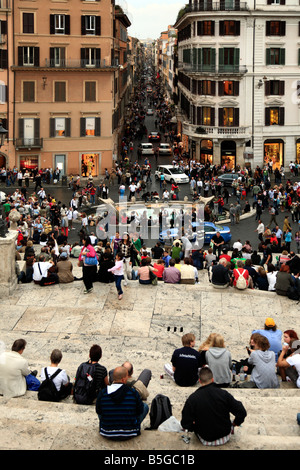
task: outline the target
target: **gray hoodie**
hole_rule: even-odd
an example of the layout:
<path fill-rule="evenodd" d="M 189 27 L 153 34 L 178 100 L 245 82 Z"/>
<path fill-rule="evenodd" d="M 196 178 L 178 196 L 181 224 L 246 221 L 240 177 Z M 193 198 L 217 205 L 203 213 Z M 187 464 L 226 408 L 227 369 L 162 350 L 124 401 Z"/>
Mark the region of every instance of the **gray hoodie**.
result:
<path fill-rule="evenodd" d="M 231 366 L 232 364 L 230 351 L 225 348 L 213 347 L 206 352 L 206 358 L 207 364 L 210 368 L 213 374 L 214 382 L 217 384 L 231 383 Z"/>
<path fill-rule="evenodd" d="M 256 386 L 261 389 L 268 388 L 278 388 L 279 384 L 278 379 L 276 375 L 276 368 L 275 353 L 269 350 L 265 351 L 257 350 L 252 351 L 248 361 L 249 363 L 254 366 L 251 376 L 251 381 L 255 382 Z"/>

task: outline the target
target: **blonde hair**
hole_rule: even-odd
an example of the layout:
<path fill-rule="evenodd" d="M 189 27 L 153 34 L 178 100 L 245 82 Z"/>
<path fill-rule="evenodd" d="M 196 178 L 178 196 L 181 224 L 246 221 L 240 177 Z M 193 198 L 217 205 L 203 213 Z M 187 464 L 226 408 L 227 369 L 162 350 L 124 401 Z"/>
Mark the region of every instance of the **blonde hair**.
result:
<path fill-rule="evenodd" d="M 224 348 L 225 346 L 225 344 L 223 336 L 219 334 L 216 334 L 213 338 L 212 342 L 211 347 L 215 347 Z"/>
<path fill-rule="evenodd" d="M 212 344 L 213 342 L 214 337 L 218 334 L 215 333 L 211 333 L 201 345 L 200 344 L 199 351 L 208 349 Z"/>

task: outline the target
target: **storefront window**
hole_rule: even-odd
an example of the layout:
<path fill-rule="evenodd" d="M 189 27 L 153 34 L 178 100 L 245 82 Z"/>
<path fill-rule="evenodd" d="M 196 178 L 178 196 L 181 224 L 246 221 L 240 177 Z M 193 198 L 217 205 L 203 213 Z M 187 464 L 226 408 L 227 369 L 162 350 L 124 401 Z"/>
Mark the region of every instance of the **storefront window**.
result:
<path fill-rule="evenodd" d="M 282 167 L 284 163 L 283 146 L 283 141 L 274 141 L 272 142 L 265 142 L 264 147 L 264 164 L 266 165 L 271 164 L 273 169 L 273 170 L 277 168 L 280 169 L 281 165 Z"/>
<path fill-rule="evenodd" d="M 205 139 L 201 141 L 200 158 L 200 163 L 204 165 L 208 163 L 211 164 L 213 163 L 213 144 L 212 140 L 205 140 Z"/>
<path fill-rule="evenodd" d="M 20 167 L 21 169 L 25 169 L 32 170 L 38 167 L 38 156 L 21 156 L 20 159 Z"/>
<path fill-rule="evenodd" d="M 97 176 L 98 172 L 98 164 L 99 154 L 82 154 L 81 159 L 81 176 Z"/>
<path fill-rule="evenodd" d="M 296 159 L 297 163 L 299 163 L 300 165 L 300 141 L 297 141 L 296 144 Z"/>
<path fill-rule="evenodd" d="M 236 143 L 233 141 L 223 141 L 221 145 L 221 166 L 226 168 L 225 169 L 228 171 L 230 171 L 234 169 L 236 165 Z"/>

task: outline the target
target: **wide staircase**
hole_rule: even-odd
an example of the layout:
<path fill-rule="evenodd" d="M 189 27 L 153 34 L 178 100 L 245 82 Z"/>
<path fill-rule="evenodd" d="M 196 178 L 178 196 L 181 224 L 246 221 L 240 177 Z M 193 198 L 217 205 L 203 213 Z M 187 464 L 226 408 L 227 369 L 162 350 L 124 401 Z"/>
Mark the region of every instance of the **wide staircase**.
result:
<path fill-rule="evenodd" d="M 122 301 L 118 300 L 114 285 L 94 284 L 94 292 L 83 296 L 83 282 L 79 281 L 66 285 L 59 285 L 42 288 L 34 284 L 24 285 L 19 284 L 13 295 L 8 298 L 1 299 L 0 338 L 8 350 L 15 339 L 24 337 L 28 343 L 24 353 L 32 370 L 49 365 L 49 357 L 52 350 L 57 347 L 64 353 L 61 365 L 73 381 L 79 364 L 86 360 L 90 346 L 95 343 L 102 345 L 103 355 L 100 362 L 109 370 L 129 359 L 133 364 L 135 377 L 145 368 L 151 369 L 152 377 L 148 389 L 150 394 L 147 401 L 149 407 L 156 394 L 162 393 L 170 398 L 174 417 L 181 421 L 181 412 L 186 399 L 198 386 L 183 388 L 177 386 L 164 372 L 164 364 L 169 361 L 175 348 L 181 347 L 181 335 L 193 331 L 196 335 L 196 349 L 211 332 L 221 332 L 234 360 L 244 358 L 251 331 L 256 328 L 262 328 L 266 316 L 272 316 L 282 331 L 293 328 L 300 334 L 299 305 L 295 302 L 272 293 L 254 290 L 241 291 L 231 288 L 220 290 L 214 289 L 208 282 L 207 271 L 199 271 L 199 285 L 167 285 L 159 282 L 157 286 L 142 286 L 136 281 L 131 281 L 125 289 Z M 111 442 L 99 435 L 99 422 L 94 405 L 86 406 L 74 404 L 72 396 L 59 403 L 42 402 L 38 401 L 36 392 L 28 392 L 23 397 L 6 399 L 0 396 L 0 450 L 100 450 L 191 451 L 216 449 L 204 447 L 191 433 L 190 443 L 186 444 L 182 438 L 183 432 L 167 432 L 145 429 L 150 425 L 149 414 L 142 425 L 141 435 L 129 441 Z M 227 444 L 218 448 L 225 450 L 298 450 L 300 446 L 300 429 L 295 418 L 300 410 L 300 391 L 291 382 L 280 382 L 280 389 L 254 390 L 232 388 L 227 390 L 245 405 L 247 416 L 245 422 L 237 428 Z M 74 261 L 74 274 L 79 276 L 80 272 Z"/>

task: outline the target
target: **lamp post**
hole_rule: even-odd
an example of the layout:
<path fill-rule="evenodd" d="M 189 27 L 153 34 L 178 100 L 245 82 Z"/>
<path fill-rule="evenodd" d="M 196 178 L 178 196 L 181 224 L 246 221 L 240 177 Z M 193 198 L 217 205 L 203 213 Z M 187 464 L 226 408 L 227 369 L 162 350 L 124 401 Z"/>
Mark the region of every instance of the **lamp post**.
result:
<path fill-rule="evenodd" d="M 3 206 L 2 194 L 0 197 L 1 206 L 1 210 L 0 229 L 0 238 L 5 238 L 8 231 L 7 225 L 5 219 L 5 214 Z M 1 148 L 4 142 L 5 137 L 7 136 L 8 132 L 2 125 L 2 122 L 0 122 L 0 148 Z"/>

